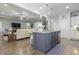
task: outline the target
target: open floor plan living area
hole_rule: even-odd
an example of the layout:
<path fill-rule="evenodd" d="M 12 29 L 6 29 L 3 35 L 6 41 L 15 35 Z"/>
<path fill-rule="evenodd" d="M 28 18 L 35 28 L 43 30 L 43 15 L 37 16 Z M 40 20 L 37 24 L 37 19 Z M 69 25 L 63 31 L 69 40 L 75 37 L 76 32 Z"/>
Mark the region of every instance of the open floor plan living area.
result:
<path fill-rule="evenodd" d="M 0 55 L 79 55 L 79 3 L 0 3 Z"/>

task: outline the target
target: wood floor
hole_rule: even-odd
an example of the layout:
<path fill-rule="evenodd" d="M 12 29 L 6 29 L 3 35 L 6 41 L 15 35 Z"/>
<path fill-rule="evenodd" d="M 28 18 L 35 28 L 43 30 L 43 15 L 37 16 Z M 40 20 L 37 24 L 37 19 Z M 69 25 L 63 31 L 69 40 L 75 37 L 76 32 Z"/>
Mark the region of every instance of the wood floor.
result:
<path fill-rule="evenodd" d="M 47 53 L 45 54 L 39 51 L 35 50 L 32 48 L 31 47 L 29 43 L 30 43 L 29 40 L 30 39 L 26 39 L 12 42 L 7 42 L 5 41 L 0 38 L 0 55 L 79 55 L 79 41 L 73 41 L 65 39 L 61 39 L 61 43 L 57 45 L 53 48 Z"/>
<path fill-rule="evenodd" d="M 25 40 L 21 40 L 12 42 L 5 42 L 7 41 L 3 42 L 4 41 L 0 42 L 0 54 L 3 55 L 42 55 L 43 53 L 33 49 L 33 47 L 32 49 L 29 43 L 29 39 L 23 39 Z"/>
<path fill-rule="evenodd" d="M 61 43 L 57 45 L 48 52 L 47 55 L 79 55 L 79 41 L 74 41 L 65 39 L 61 39 Z"/>

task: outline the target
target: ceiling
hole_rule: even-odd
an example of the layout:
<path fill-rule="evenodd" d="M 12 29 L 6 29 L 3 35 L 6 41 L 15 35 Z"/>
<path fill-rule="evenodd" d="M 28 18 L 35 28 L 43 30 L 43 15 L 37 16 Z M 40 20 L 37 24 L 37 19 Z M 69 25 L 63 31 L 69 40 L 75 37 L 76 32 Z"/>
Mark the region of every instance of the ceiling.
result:
<path fill-rule="evenodd" d="M 41 19 L 39 18 L 40 16 L 39 15 L 28 10 L 22 8 L 13 4 L 9 3 L 0 3 L 0 19 L 4 19 L 13 20 L 26 21 L 30 21 L 28 22 L 32 21 L 30 22 L 37 21 L 42 21 L 40 20 L 45 19 L 45 17 L 41 17 Z"/>
<path fill-rule="evenodd" d="M 79 11 L 79 3 L 0 3 L 0 19 L 7 19 L 14 20 L 27 21 L 25 22 L 29 21 L 33 22 L 34 21 L 41 21 L 45 20 L 45 17 L 52 18 L 56 15 L 61 15 L 59 14 L 64 13 L 69 11 L 70 12 Z"/>
<path fill-rule="evenodd" d="M 45 3 L 17 3 L 19 4 L 14 4 L 20 6 L 21 7 L 36 13 L 41 15 L 46 16 L 51 18 L 55 15 L 60 15 L 58 14 L 64 13 L 70 11 L 71 12 L 78 11 L 79 9 L 79 3 L 47 3 L 49 4 Z"/>

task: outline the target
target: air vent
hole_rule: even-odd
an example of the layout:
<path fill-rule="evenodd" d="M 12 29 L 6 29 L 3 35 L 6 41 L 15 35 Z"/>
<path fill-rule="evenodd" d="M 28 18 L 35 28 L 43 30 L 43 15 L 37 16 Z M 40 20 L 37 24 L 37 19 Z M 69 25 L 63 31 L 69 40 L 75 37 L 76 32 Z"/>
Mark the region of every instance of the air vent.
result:
<path fill-rule="evenodd" d="M 45 5 L 48 6 L 48 4 Z"/>
<path fill-rule="evenodd" d="M 75 17 L 79 15 L 76 14 L 72 14 L 74 15 L 71 15 L 71 17 Z"/>
<path fill-rule="evenodd" d="M 72 16 L 77 16 L 77 14 L 76 14 Z"/>
<path fill-rule="evenodd" d="M 71 17 L 74 17 L 79 16 L 79 11 L 75 12 L 71 12 Z"/>
<path fill-rule="evenodd" d="M 52 11 L 54 8 L 51 8 Z"/>

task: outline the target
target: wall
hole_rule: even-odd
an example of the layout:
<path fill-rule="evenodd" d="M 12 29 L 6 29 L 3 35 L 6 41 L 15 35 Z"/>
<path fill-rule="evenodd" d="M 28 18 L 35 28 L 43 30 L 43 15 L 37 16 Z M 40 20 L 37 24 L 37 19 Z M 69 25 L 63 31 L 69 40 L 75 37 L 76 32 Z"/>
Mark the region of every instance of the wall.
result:
<path fill-rule="evenodd" d="M 61 33 L 61 37 L 65 38 L 70 39 L 70 12 L 69 12 L 59 15 L 59 26 Z"/>
<path fill-rule="evenodd" d="M 48 28 L 52 31 L 61 31 L 61 36 L 62 38 L 66 38 L 70 39 L 70 12 L 66 12 L 68 13 L 64 13 L 59 15 L 53 16 L 53 18 L 52 19 L 48 19 Z"/>
<path fill-rule="evenodd" d="M 12 22 L 17 23 L 21 23 L 21 28 L 26 28 L 26 22 L 19 21 L 13 20 L 0 19 L 0 22 L 2 22 L 2 29 L 5 30 L 3 29 L 7 29 L 11 28 L 11 24 Z"/>
<path fill-rule="evenodd" d="M 58 15 L 54 15 L 51 19 L 49 17 L 48 22 L 48 29 L 51 31 L 59 31 L 60 30 L 59 27 L 59 22 Z"/>
<path fill-rule="evenodd" d="M 79 25 L 79 15 L 75 17 L 71 17 L 71 25 Z"/>
<path fill-rule="evenodd" d="M 57 15 L 52 18 L 54 19 L 51 19 L 51 24 L 52 26 L 51 27 L 53 31 L 60 31 L 59 26 L 59 20 Z"/>

